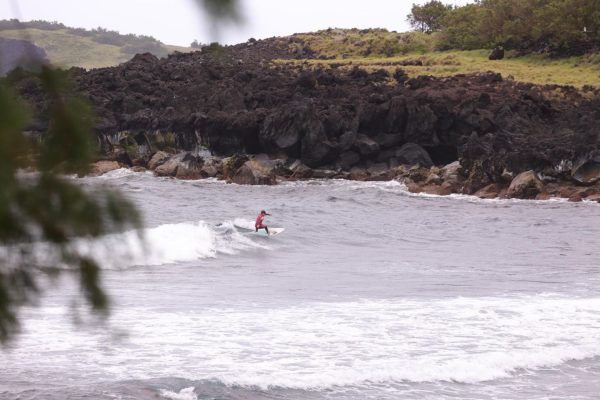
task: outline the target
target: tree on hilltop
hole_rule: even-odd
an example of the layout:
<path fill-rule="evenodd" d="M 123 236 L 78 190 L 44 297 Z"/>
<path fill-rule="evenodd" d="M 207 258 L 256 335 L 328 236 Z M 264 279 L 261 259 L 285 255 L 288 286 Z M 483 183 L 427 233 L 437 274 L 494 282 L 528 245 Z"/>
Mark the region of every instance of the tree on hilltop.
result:
<path fill-rule="evenodd" d="M 453 9 L 452 5 L 446 5 L 438 0 L 430 0 L 429 2 L 421 6 L 416 4 L 413 4 L 411 12 L 406 18 L 414 29 L 421 32 L 430 33 L 441 30 L 443 27 L 444 16 Z"/>

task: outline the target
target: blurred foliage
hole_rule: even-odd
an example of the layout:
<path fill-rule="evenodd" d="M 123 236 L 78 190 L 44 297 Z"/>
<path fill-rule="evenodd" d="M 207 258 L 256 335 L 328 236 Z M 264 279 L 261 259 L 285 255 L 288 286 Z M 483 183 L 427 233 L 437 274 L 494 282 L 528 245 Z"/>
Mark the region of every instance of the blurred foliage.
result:
<path fill-rule="evenodd" d="M 212 36 L 215 41 L 219 39 L 219 29 L 224 25 L 228 23 L 239 24 L 243 21 L 242 15 L 239 3 L 239 0 L 193 0 L 198 5 L 200 9 L 205 11 L 209 17 L 209 20 L 211 24 L 211 32 Z"/>
<path fill-rule="evenodd" d="M 140 216 L 133 204 L 116 193 L 106 189 L 92 192 L 85 190 L 65 174 L 85 174 L 92 160 L 92 121 L 89 106 L 73 94 L 64 71 L 43 67 L 37 75 L 44 87 L 47 97 L 47 111 L 50 122 L 48 132 L 40 143 L 22 133 L 29 119 L 25 106 L 8 86 L 6 80 L 0 82 L 0 342 L 5 342 L 18 331 L 18 308 L 35 300 L 43 291 L 39 281 L 62 272 L 77 273 L 84 298 L 93 310 L 107 312 L 108 300 L 100 284 L 100 261 L 80 252 L 72 244 L 75 239 L 93 239 L 111 232 L 141 226 Z M 28 173 L 21 172 L 25 167 L 36 171 Z"/>
<path fill-rule="evenodd" d="M 0 343 L 8 342 L 19 330 L 18 310 L 21 306 L 33 303 L 43 293 L 43 279 L 63 273 L 77 274 L 83 297 L 94 311 L 107 312 L 109 301 L 101 285 L 101 263 L 75 245 L 79 239 L 92 240 L 112 232 L 141 227 L 141 217 L 135 206 L 116 192 L 106 189 L 87 191 L 66 174 L 86 174 L 94 157 L 92 147 L 93 121 L 89 105 L 75 94 L 65 71 L 43 66 L 34 73 L 43 85 L 46 97 L 45 113 L 49 123 L 48 131 L 40 141 L 27 136 L 25 130 L 31 117 L 25 104 L 16 96 L 7 79 L 0 79 Z M 196 0 L 212 18 L 215 25 L 226 20 L 237 22 L 241 19 L 237 0 Z M 93 36 L 94 40 L 104 43 L 115 43 L 122 40 L 123 35 L 100 28 L 91 32 L 81 29 L 72 29 L 78 35 Z M 56 22 L 33 21 L 31 27 L 52 30 L 69 29 Z M 0 30 L 25 28 L 18 20 L 0 21 Z M 128 39 L 145 45 L 156 40 L 146 36 L 124 35 Z M 125 51 L 136 51 L 133 47 Z"/>
<path fill-rule="evenodd" d="M 499 44 L 508 49 L 549 53 L 560 55 L 580 55 L 600 47 L 600 4 L 598 0 L 479 0 L 474 3 L 452 9 L 444 17 L 442 22 L 439 49 L 472 49 L 489 48 Z"/>
<path fill-rule="evenodd" d="M 228 20 L 232 22 L 240 22 L 242 19 L 238 0 L 195 0 L 209 15 L 215 23 L 222 23 Z"/>

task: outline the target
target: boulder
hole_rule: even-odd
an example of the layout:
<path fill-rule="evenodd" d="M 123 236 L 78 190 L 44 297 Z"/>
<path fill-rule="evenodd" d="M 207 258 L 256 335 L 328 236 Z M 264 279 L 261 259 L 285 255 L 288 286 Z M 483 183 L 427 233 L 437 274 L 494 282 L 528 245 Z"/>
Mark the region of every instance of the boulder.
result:
<path fill-rule="evenodd" d="M 357 153 L 353 151 L 347 151 L 343 153 L 338 157 L 338 163 L 340 167 L 344 170 L 350 170 L 351 167 L 357 164 L 360 160 L 360 155 Z"/>
<path fill-rule="evenodd" d="M 272 166 L 259 160 L 248 160 L 239 168 L 231 179 L 233 183 L 248 185 L 272 185 L 276 184 L 275 174 Z"/>
<path fill-rule="evenodd" d="M 359 153 L 364 156 L 369 156 L 373 155 L 379 151 L 379 144 L 369 137 L 363 134 L 358 134 L 354 146 Z"/>
<path fill-rule="evenodd" d="M 512 181 L 508 189 L 507 194 L 508 199 L 509 198 L 534 199 L 543 189 L 543 183 L 539 180 L 534 171 L 531 170 L 524 172 L 517 175 Z"/>
<path fill-rule="evenodd" d="M 156 167 L 154 171 L 157 176 L 167 176 L 176 177 L 180 179 L 201 179 L 201 173 L 200 175 L 201 162 L 196 157 L 188 153 L 180 153 L 174 156 L 173 156 L 157 167 Z"/>
<path fill-rule="evenodd" d="M 587 201 L 593 201 L 599 203 L 600 203 L 600 194 L 595 194 L 588 196 L 584 199 Z"/>
<path fill-rule="evenodd" d="M 378 171 L 374 173 L 370 173 L 369 178 L 368 176 L 367 180 L 372 181 L 389 181 L 393 179 L 393 175 L 392 171 L 388 170 L 384 170 L 382 171 Z"/>
<path fill-rule="evenodd" d="M 407 143 L 397 150 L 395 155 L 398 160 L 401 164 L 414 165 L 418 165 L 429 168 L 434 165 L 427 151 L 417 144 L 413 143 Z"/>
<path fill-rule="evenodd" d="M 367 172 L 372 176 L 376 176 L 387 173 L 389 170 L 387 163 L 368 163 L 368 165 Z"/>
<path fill-rule="evenodd" d="M 505 168 L 504 168 L 500 176 L 501 179 L 505 182 L 511 182 L 514 178 L 514 174 L 510 171 Z"/>
<path fill-rule="evenodd" d="M 455 181 L 459 179 L 459 175 L 461 170 L 461 165 L 459 161 L 455 161 L 441 168 L 440 173 L 441 178 L 445 181 L 451 180 Z"/>
<path fill-rule="evenodd" d="M 154 169 L 154 173 L 158 176 L 175 176 L 179 162 L 179 160 L 174 158 L 169 158 L 169 159 L 165 161 L 165 162 Z"/>
<path fill-rule="evenodd" d="M 334 147 L 328 140 L 326 136 L 322 130 L 318 131 L 312 131 L 307 133 L 303 138 L 301 144 L 301 159 L 306 165 L 314 168 L 322 165 L 327 162 L 332 158 Z"/>
<path fill-rule="evenodd" d="M 249 161 L 249 157 L 245 155 L 236 154 L 223 160 L 223 173 L 225 178 L 229 178 L 233 177 L 240 168 L 248 161 Z"/>
<path fill-rule="evenodd" d="M 201 169 L 203 164 L 202 160 L 189 154 L 187 154 L 178 165 L 177 170 L 175 176 L 177 179 L 192 180 L 196 180 L 204 177 Z"/>
<path fill-rule="evenodd" d="M 207 178 L 212 178 L 217 176 L 218 174 L 218 170 L 216 166 L 212 164 L 208 164 L 204 166 L 200 169 L 200 173 L 202 177 Z"/>
<path fill-rule="evenodd" d="M 453 193 L 458 192 L 458 188 L 453 185 L 453 183 L 449 182 L 443 182 L 440 186 L 438 193 L 440 195 L 448 195 Z"/>
<path fill-rule="evenodd" d="M 367 171 L 363 168 L 357 167 L 353 167 L 350 171 L 349 179 L 359 181 L 363 181 L 367 179 L 368 175 Z"/>
<path fill-rule="evenodd" d="M 462 190 L 463 194 L 473 194 L 479 190 L 493 183 L 487 173 L 481 160 L 477 160 L 472 164 Z"/>
<path fill-rule="evenodd" d="M 489 199 L 498 198 L 502 188 L 500 185 L 494 183 L 488 185 L 477 191 L 474 195 L 477 197 L 485 199 Z"/>
<path fill-rule="evenodd" d="M 92 166 L 90 173 L 91 176 L 98 176 L 108 172 L 114 170 L 121 168 L 120 164 L 116 161 L 99 161 L 95 163 Z"/>
<path fill-rule="evenodd" d="M 134 164 L 133 163 L 129 155 L 125 149 L 120 149 L 116 148 L 109 156 L 111 160 L 117 161 L 120 164 L 126 166 L 131 166 Z"/>
<path fill-rule="evenodd" d="M 425 182 L 426 184 L 431 185 L 440 185 L 442 182 L 442 178 L 436 173 L 432 171 L 427 178 Z"/>
<path fill-rule="evenodd" d="M 591 185 L 596 182 L 600 181 L 600 155 L 596 155 L 595 157 L 591 157 L 580 161 L 573 167 L 571 174 L 572 179 L 578 184 L 587 185 Z"/>
<path fill-rule="evenodd" d="M 150 170 L 154 170 L 159 166 L 163 164 L 170 156 L 171 155 L 163 151 L 157 151 L 151 158 L 147 165 L 148 169 Z"/>
<path fill-rule="evenodd" d="M 504 58 L 505 52 L 503 46 L 498 46 L 493 49 L 488 58 L 490 59 L 488 60 L 501 60 Z"/>
<path fill-rule="evenodd" d="M 542 192 L 537 195 L 536 194 L 535 200 L 548 200 L 552 198 L 552 197 L 549 193 L 545 192 Z"/>
<path fill-rule="evenodd" d="M 424 183 L 427 179 L 428 178 L 430 173 L 429 169 L 420 167 L 418 166 L 413 166 L 407 171 L 405 175 L 412 181 L 416 183 Z"/>
<path fill-rule="evenodd" d="M 292 172 L 292 177 L 296 179 L 308 179 L 312 177 L 313 175 L 313 170 L 304 164 L 299 160 L 296 160 L 289 168 Z"/>
<path fill-rule="evenodd" d="M 393 74 L 393 77 L 398 83 L 402 84 L 408 80 L 409 78 L 408 74 L 402 69 L 398 68 L 396 68 Z"/>
<path fill-rule="evenodd" d="M 421 193 L 423 190 L 423 186 L 415 182 L 412 179 L 408 178 L 404 178 L 406 179 L 402 179 L 402 183 L 406 186 L 407 190 L 412 193 Z"/>
<path fill-rule="evenodd" d="M 448 185 L 444 184 L 440 185 L 433 184 L 429 184 L 422 187 L 421 186 L 421 191 L 425 192 L 426 193 L 440 196 L 444 196 L 449 195 L 453 193 L 452 187 Z"/>
<path fill-rule="evenodd" d="M 379 145 L 382 149 L 394 147 L 399 146 L 402 142 L 402 135 L 398 134 L 382 134 L 375 137 L 374 138 L 374 139 Z"/>
<path fill-rule="evenodd" d="M 346 151 L 352 148 L 356 140 L 357 136 L 357 132 L 353 130 L 349 130 L 342 134 L 338 139 L 338 148 L 342 151 Z"/>
<path fill-rule="evenodd" d="M 379 152 L 375 158 L 375 161 L 380 162 L 387 162 L 393 158 L 397 160 L 395 155 L 397 150 L 393 149 L 387 149 Z"/>

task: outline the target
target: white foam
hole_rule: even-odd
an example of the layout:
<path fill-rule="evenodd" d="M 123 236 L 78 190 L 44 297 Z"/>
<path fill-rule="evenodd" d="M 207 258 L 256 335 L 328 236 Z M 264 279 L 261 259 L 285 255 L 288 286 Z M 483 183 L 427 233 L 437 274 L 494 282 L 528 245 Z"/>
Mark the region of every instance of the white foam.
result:
<path fill-rule="evenodd" d="M 236 218 L 233 222 L 234 226 L 239 227 L 244 229 L 253 230 L 255 229 L 255 221 L 250 220 L 241 218 Z"/>
<path fill-rule="evenodd" d="M 73 334 L 57 331 L 66 329 L 63 324 L 52 324 L 55 313 L 40 311 L 45 316 L 29 322 L 21 341 L 23 352 L 16 351 L 11 355 L 16 360 L 35 360 L 36 368 L 67 368 L 81 371 L 101 369 L 119 379 L 149 379 L 159 370 L 161 376 L 175 376 L 192 380 L 217 379 L 226 384 L 262 388 L 279 387 L 299 389 L 319 389 L 343 386 L 365 386 L 406 382 L 425 382 L 448 381 L 476 383 L 507 377 L 525 370 L 557 366 L 567 361 L 583 359 L 600 355 L 600 298 L 573 299 L 540 295 L 520 298 L 479 298 L 374 300 L 337 303 L 306 303 L 298 306 L 273 308 L 248 307 L 203 309 L 177 313 L 142 308 L 117 310 L 112 324 L 128 328 L 129 336 L 126 342 L 113 344 L 110 352 L 105 351 L 99 338 L 79 332 Z M 71 354 L 68 365 L 50 366 L 57 351 Z M 69 336 L 68 342 L 56 339 Z"/>
<path fill-rule="evenodd" d="M 217 257 L 218 253 L 233 254 L 239 251 L 252 248 L 265 248 L 265 245 L 254 241 L 250 238 L 234 230 L 231 222 L 223 223 L 218 229 L 202 221 L 194 223 L 165 224 L 154 228 L 145 229 L 141 232 L 132 231 L 120 234 L 110 235 L 98 241 L 93 242 L 87 241 L 78 243 L 80 251 L 89 253 L 98 260 L 102 260 L 104 264 L 115 267 L 122 266 L 145 265 L 150 266 L 192 261 L 201 259 Z"/>
<path fill-rule="evenodd" d="M 120 269 L 133 266 L 154 266 L 186 262 L 216 257 L 220 254 L 235 254 L 241 251 L 254 248 L 271 249 L 264 241 L 256 241 L 236 229 L 230 220 L 220 224 L 216 227 L 202 221 L 173 224 L 167 224 L 141 230 L 108 235 L 95 239 L 79 239 L 72 242 L 67 248 L 96 260 L 104 269 Z M 36 243 L 10 246 L 0 246 L 0 258 L 8 265 L 18 265 L 22 262 L 20 248 L 27 249 L 39 265 L 60 266 L 60 254 L 56 248 L 47 243 Z M 247 224 L 247 220 L 237 220 Z"/>
<path fill-rule="evenodd" d="M 194 391 L 195 387 L 187 387 L 176 393 L 168 390 L 161 390 L 161 396 L 168 399 L 175 400 L 198 400 L 198 397 Z"/>
<path fill-rule="evenodd" d="M 471 203 L 496 204 L 537 204 L 562 203 L 572 205 L 579 204 L 583 204 L 587 206 L 600 206 L 598 202 L 585 200 L 581 203 L 570 203 L 567 198 L 561 198 L 555 197 L 545 200 L 522 199 L 514 198 L 512 199 L 498 198 L 485 199 L 472 195 L 454 193 L 447 195 L 441 195 L 422 192 L 414 193 L 409 191 L 406 185 L 398 180 L 380 181 L 356 181 L 337 179 L 331 180 L 322 179 L 316 180 L 286 182 L 280 186 L 310 187 L 316 185 L 335 187 L 345 187 L 354 190 L 359 190 L 371 188 L 391 193 L 396 193 L 417 198 L 431 198 L 450 199 L 458 201 L 463 201 Z"/>
<path fill-rule="evenodd" d="M 106 180 L 117 179 L 138 174 L 145 175 L 153 175 L 152 171 L 136 172 L 127 168 L 121 168 L 109 171 L 95 178 L 102 180 Z"/>

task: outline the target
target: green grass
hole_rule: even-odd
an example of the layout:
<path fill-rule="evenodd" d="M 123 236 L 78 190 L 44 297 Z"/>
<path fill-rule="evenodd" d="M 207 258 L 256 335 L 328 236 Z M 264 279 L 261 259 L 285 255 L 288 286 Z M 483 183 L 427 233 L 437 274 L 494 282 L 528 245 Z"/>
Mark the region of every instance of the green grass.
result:
<path fill-rule="evenodd" d="M 415 53 L 392 57 L 352 57 L 344 59 L 326 60 L 311 60 L 312 65 L 328 66 L 335 64 L 348 68 L 359 66 L 369 70 L 383 68 L 392 72 L 397 68 L 404 69 L 410 76 L 429 75 L 440 77 L 490 71 L 499 73 L 506 78 L 511 77 L 516 81 L 538 84 L 549 84 L 568 85 L 580 88 L 585 85 L 600 87 L 600 65 L 596 57 L 587 56 L 562 59 L 551 59 L 534 55 L 513 58 L 509 56 L 503 60 L 492 61 L 488 60 L 489 50 L 477 50 L 473 51 L 459 51 Z M 399 64 L 411 60 L 421 60 L 424 66 L 403 66 Z M 278 62 L 290 62 L 285 59 Z"/>
<path fill-rule="evenodd" d="M 121 47 L 114 45 L 97 43 L 89 37 L 78 36 L 70 33 L 66 29 L 54 30 L 44 30 L 29 28 L 30 29 L 10 30 L 6 30 L 0 31 L 0 37 L 28 40 L 46 51 L 49 59 L 55 65 L 68 68 L 74 66 L 82 67 L 87 69 L 105 67 L 117 65 L 131 59 L 132 55 L 121 52 Z M 191 51 L 191 48 L 164 45 L 164 49 L 169 53 L 175 51 Z"/>
<path fill-rule="evenodd" d="M 383 29 L 368 29 L 364 30 L 354 29 L 328 29 L 310 33 L 296 34 L 291 37 L 301 40 L 302 44 L 296 42 L 296 46 L 302 46 L 307 45 L 320 56 L 329 57 L 344 58 L 378 56 L 385 57 L 395 56 L 413 52 L 425 52 L 433 50 L 435 43 L 435 35 L 428 35 L 416 32 L 406 32 L 400 33 Z"/>
<path fill-rule="evenodd" d="M 579 87 L 586 85 L 600 87 L 600 54 L 590 54 L 586 56 L 563 59 L 550 59 L 540 56 L 512 57 L 509 53 L 504 60 L 488 61 L 489 50 L 435 52 L 437 37 L 415 32 L 401 33 L 378 29 L 359 30 L 355 29 L 328 29 L 312 33 L 296 34 L 291 37 L 290 46 L 300 48 L 308 45 L 319 58 L 335 58 L 328 60 L 308 60 L 313 65 L 323 65 L 340 64 L 344 68 L 350 68 L 357 65 L 369 70 L 384 68 L 391 72 L 399 67 L 405 70 L 410 76 L 431 75 L 440 77 L 489 71 L 501 73 L 505 78 L 510 77 L 517 81 L 539 84 L 555 84 Z M 52 63 L 65 67 L 78 66 L 86 68 L 93 68 L 113 66 L 131 59 L 131 55 L 122 52 L 119 46 L 96 43 L 91 38 L 71 34 L 66 29 L 54 30 L 29 29 L 0 31 L 0 36 L 28 40 L 45 49 Z M 176 51 L 186 52 L 193 49 L 183 47 L 164 45 L 165 53 Z M 411 60 L 420 60 L 424 66 L 403 66 L 399 64 Z M 281 63 L 303 63 L 304 61 L 277 60 Z"/>

